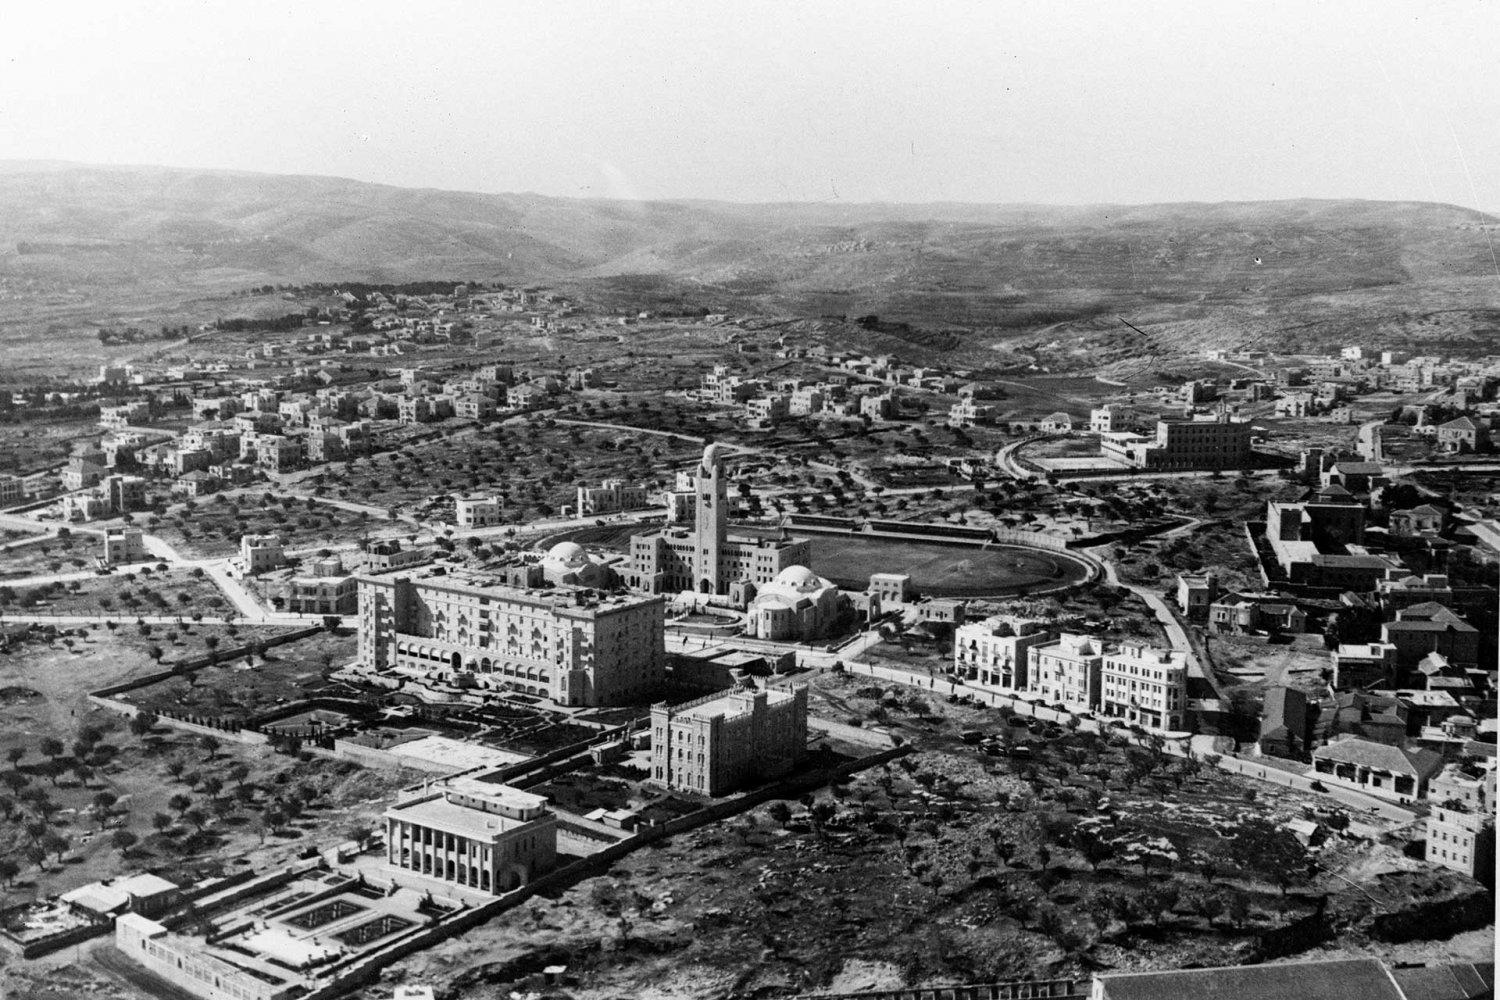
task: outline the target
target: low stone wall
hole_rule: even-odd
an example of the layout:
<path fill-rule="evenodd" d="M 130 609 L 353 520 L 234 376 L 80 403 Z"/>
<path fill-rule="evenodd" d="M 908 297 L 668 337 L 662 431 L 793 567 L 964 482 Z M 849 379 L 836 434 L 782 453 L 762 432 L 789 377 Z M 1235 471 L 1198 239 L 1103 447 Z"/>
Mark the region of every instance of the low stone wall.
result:
<path fill-rule="evenodd" d="M 913 751 L 909 745 L 890 749 L 828 770 L 794 776 L 736 799 L 713 804 L 665 823 L 641 828 L 636 833 L 584 859 L 543 875 L 517 890 L 476 907 L 452 915 L 419 934 L 362 957 L 341 974 L 337 980 L 306 993 L 302 1000 L 329 1000 L 373 983 L 382 969 L 399 960 L 484 923 L 541 893 L 564 890 L 582 880 L 604 873 L 613 862 L 650 843 L 748 810 L 773 799 L 796 797 L 811 788 L 819 787 L 837 778 L 886 763 Z"/>

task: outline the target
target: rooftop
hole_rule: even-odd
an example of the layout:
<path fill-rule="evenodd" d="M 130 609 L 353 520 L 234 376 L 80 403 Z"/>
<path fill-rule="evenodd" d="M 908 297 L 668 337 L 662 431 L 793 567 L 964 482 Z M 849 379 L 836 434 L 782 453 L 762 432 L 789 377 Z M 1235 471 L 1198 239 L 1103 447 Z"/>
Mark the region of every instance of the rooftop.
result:
<path fill-rule="evenodd" d="M 1437 772 L 1442 766 L 1442 757 L 1437 753 L 1423 749 L 1413 751 L 1351 737 L 1314 750 L 1312 756 L 1316 759 L 1325 759 L 1340 763 L 1347 763 L 1419 777 L 1424 777 Z"/>
<path fill-rule="evenodd" d="M 1305 1000 L 1406 1000 L 1380 960 L 1367 958 L 1342 960 L 1098 975 L 1104 1000 L 1285 1000 L 1291 996 Z"/>
<path fill-rule="evenodd" d="M 450 802 L 440 788 L 432 797 L 394 805 L 387 810 L 387 816 L 425 827 L 473 839 L 496 838 L 503 834 L 523 827 L 534 821 L 520 820 Z M 473 794 L 491 796 L 498 786 L 479 783 L 485 790 Z"/>

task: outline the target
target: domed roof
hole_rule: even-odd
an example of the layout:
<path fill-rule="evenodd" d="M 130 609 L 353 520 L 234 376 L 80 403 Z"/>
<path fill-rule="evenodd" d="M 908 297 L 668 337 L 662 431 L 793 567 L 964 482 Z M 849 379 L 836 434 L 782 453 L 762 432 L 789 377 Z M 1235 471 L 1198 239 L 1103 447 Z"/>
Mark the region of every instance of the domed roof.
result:
<path fill-rule="evenodd" d="M 793 565 L 783 570 L 775 579 L 775 583 L 798 592 L 809 592 L 821 589 L 824 585 L 822 580 L 807 567 L 799 565 Z"/>
<path fill-rule="evenodd" d="M 587 552 L 578 543 L 564 541 L 553 546 L 546 555 L 546 560 L 560 563 L 566 566 L 574 567 L 582 565 L 590 561 Z"/>

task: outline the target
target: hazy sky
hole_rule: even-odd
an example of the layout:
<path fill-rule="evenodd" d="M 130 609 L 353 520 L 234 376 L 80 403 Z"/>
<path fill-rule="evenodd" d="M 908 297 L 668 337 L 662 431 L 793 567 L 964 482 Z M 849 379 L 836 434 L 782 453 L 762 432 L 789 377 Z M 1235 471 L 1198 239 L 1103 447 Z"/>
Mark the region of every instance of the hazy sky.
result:
<path fill-rule="evenodd" d="M 57 159 L 337 175 L 401 185 L 562 195 L 743 200 L 1134 202 L 1319 197 L 1434 200 L 1500 210 L 1500 2 L 1464 2 L 1062 2 L 623 2 L 406 2 L 66 3 L 25 0 L 9 5 L 0 37 L 0 159 Z"/>

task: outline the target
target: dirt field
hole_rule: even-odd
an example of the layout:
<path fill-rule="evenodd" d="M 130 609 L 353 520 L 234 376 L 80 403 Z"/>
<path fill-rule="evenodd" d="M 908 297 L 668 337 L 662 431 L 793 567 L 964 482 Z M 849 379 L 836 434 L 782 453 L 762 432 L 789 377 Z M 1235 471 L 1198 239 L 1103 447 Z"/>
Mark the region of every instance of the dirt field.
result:
<path fill-rule="evenodd" d="M 582 1000 L 632 996 L 657 999 L 761 993 L 772 996 L 833 985 L 846 989 L 1086 974 L 1096 968 L 1132 969 L 1243 961 L 1256 936 L 1312 913 L 1312 892 L 1348 893 L 1336 880 L 1299 887 L 1283 898 L 1271 869 L 1231 861 L 1221 831 L 1255 820 L 1300 816 L 1301 800 L 1266 787 L 1253 796 L 1216 772 L 1148 762 L 1149 751 L 1069 736 L 1040 742 L 1038 756 L 1027 765 L 978 756 L 942 727 L 930 737 L 909 729 L 926 751 L 818 794 L 812 806 L 789 802 L 789 821 L 769 808 L 641 851 L 556 899 L 537 899 L 462 937 L 405 960 L 360 996 L 385 997 L 396 983 L 425 983 L 472 1000 L 499 1000 L 536 987 L 543 964 L 568 965 L 568 995 Z M 1316 853 L 1327 867 L 1462 892 L 1461 880 L 1425 875 L 1389 848 L 1336 837 Z M 1109 830 L 1116 852 L 1100 857 L 1090 831 Z M 1458 941 L 1452 950 L 1476 952 L 1474 941 Z M 1347 951 L 1368 953 L 1370 946 L 1348 942 Z M 1101 789 L 1110 805 L 1091 804 Z"/>

